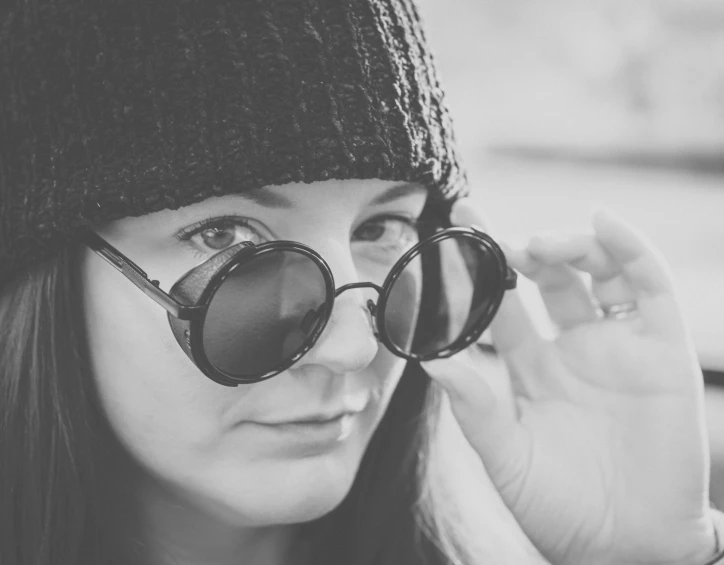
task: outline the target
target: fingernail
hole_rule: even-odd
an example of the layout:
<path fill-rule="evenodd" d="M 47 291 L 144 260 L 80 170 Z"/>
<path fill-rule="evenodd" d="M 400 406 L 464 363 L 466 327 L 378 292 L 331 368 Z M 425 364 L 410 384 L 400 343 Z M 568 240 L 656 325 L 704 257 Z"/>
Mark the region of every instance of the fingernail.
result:
<path fill-rule="evenodd" d="M 530 238 L 526 236 L 517 235 L 519 236 L 501 238 L 496 240 L 503 248 L 514 252 L 518 252 L 523 251 L 527 248 Z"/>
<path fill-rule="evenodd" d="M 461 405 L 474 405 L 482 410 L 488 408 L 493 400 L 490 388 L 485 381 L 471 358 L 463 351 L 450 358 L 440 359 L 422 362 L 421 365 L 428 374 L 432 378 L 444 388 L 451 400 Z"/>
<path fill-rule="evenodd" d="M 576 238 L 575 234 L 563 232 L 544 232 L 534 235 L 529 242 L 529 248 L 535 248 L 542 245 L 557 245 L 566 244 L 572 241 Z"/>
<path fill-rule="evenodd" d="M 452 357 L 431 360 L 421 362 L 421 365 L 425 371 L 429 373 L 431 377 L 444 383 L 442 384 L 451 383 L 460 379 L 461 372 L 471 370 L 469 356 L 466 351 L 460 351 Z"/>
<path fill-rule="evenodd" d="M 611 208 L 606 205 L 599 205 L 594 207 L 591 214 L 592 217 L 603 216 L 613 220 L 622 220 L 621 216 Z"/>
<path fill-rule="evenodd" d="M 430 374 L 430 376 L 436 379 L 447 379 L 451 377 L 454 371 L 452 359 L 446 358 L 444 359 L 437 359 L 421 362 L 420 364 L 425 371 Z"/>
<path fill-rule="evenodd" d="M 593 214 L 592 222 L 595 226 L 596 222 L 601 220 L 617 226 L 621 229 L 628 230 L 634 229 L 632 225 L 618 213 L 608 206 L 601 206 L 596 208 Z"/>

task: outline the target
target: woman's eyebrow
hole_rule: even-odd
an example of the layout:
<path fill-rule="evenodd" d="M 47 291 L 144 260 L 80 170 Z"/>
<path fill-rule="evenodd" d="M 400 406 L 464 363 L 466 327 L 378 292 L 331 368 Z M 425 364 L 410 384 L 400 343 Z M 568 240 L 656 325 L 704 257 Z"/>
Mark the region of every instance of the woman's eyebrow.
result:
<path fill-rule="evenodd" d="M 237 194 L 239 197 L 243 198 L 262 206 L 269 208 L 279 208 L 288 209 L 293 208 L 293 203 L 286 196 L 272 192 L 267 187 L 261 187 Z"/>
<path fill-rule="evenodd" d="M 427 192 L 425 188 L 418 184 L 412 183 L 402 183 L 391 187 L 381 193 L 371 200 L 369 204 L 383 204 L 414 194 Z"/>

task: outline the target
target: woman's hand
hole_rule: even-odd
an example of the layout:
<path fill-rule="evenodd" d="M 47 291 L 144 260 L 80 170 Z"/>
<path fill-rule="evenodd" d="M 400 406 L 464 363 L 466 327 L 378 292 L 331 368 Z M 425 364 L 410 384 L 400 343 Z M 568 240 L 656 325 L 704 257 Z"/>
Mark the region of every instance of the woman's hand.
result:
<path fill-rule="evenodd" d="M 422 365 L 447 391 L 456 417 L 465 435 L 483 461 L 495 486 L 530 540 L 554 565 L 690 565 L 703 565 L 714 553 L 714 535 L 708 500 L 708 452 L 703 403 L 703 378 L 663 260 L 639 233 L 611 213 L 599 212 L 593 218 L 593 232 L 532 238 L 526 250 L 504 249 L 510 266 L 537 283 L 552 320 L 560 330 L 555 340 L 544 339 L 534 326 L 516 291 L 509 291 L 491 327 L 494 342 L 507 366 L 513 387 L 515 410 L 488 384 L 468 352 Z M 636 301 L 639 309 L 626 319 L 602 319 L 598 306 Z M 457 225 L 486 225 L 468 201 L 460 201 L 452 214 Z M 592 276 L 592 290 L 584 283 L 582 271 Z"/>

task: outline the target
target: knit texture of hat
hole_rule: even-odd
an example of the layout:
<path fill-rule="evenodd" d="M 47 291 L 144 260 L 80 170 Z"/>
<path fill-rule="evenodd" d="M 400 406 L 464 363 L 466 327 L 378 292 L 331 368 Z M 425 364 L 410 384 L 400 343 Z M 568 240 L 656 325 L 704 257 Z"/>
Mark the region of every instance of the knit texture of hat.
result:
<path fill-rule="evenodd" d="M 212 197 L 270 185 L 338 179 L 376 179 L 420 182 L 441 199 L 454 199 L 466 190 L 466 182 L 453 142 L 450 120 L 415 6 L 408 0 L 13 0 L 17 3 L 0 27 L 0 285 L 18 271 L 55 254 L 80 226 L 184 206 Z"/>

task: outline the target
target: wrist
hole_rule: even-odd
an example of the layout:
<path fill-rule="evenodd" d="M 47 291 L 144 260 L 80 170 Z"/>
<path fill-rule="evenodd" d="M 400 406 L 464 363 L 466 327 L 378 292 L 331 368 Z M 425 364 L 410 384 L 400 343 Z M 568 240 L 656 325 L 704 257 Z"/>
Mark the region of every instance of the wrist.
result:
<path fill-rule="evenodd" d="M 710 541 L 707 547 L 702 547 L 700 552 L 683 562 L 682 565 L 718 565 L 724 565 L 724 513 L 714 508 L 710 508 L 711 526 L 711 530 Z"/>
<path fill-rule="evenodd" d="M 673 557 L 673 553 L 668 553 L 657 543 L 660 557 L 653 561 L 645 561 L 649 565 L 724 565 L 724 512 L 711 508 L 707 517 L 706 531 L 698 533 L 695 540 L 689 539 L 686 545 L 692 549 L 682 552 L 680 546 L 676 552 L 677 557 Z M 603 565 L 621 565 L 625 562 L 620 560 L 614 561 L 605 559 L 599 563 Z M 642 561 L 638 560 L 634 562 L 626 561 L 626 565 L 641 565 Z"/>
<path fill-rule="evenodd" d="M 712 519 L 713 527 L 714 549 L 711 553 L 707 561 L 703 561 L 704 565 L 724 564 L 724 513 L 714 508 L 711 508 L 710 512 Z"/>

